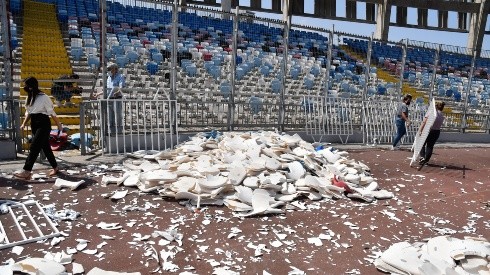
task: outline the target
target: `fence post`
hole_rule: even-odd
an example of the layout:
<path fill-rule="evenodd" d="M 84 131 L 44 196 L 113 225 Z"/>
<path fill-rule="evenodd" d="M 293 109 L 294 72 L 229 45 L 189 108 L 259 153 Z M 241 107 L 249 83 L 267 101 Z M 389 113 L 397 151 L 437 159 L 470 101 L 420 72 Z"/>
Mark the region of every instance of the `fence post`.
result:
<path fill-rule="evenodd" d="M 333 28 L 332 31 L 329 32 L 328 41 L 327 61 L 326 62 L 326 71 L 325 86 L 324 97 L 326 98 L 328 97 L 328 93 L 330 86 L 330 71 L 332 55 L 333 41 Z"/>
<path fill-rule="evenodd" d="M 106 4 L 106 0 L 102 0 L 99 2 L 100 14 L 100 22 L 101 26 L 100 39 L 100 43 L 99 47 L 100 47 L 101 58 L 102 74 L 103 98 L 107 98 L 107 70 L 105 54 L 106 48 L 107 35 L 107 31 L 106 29 L 107 25 L 106 18 L 107 20 L 106 9 L 107 9 Z"/>
<path fill-rule="evenodd" d="M 9 116 L 10 124 L 12 128 L 11 135 L 12 140 L 16 142 L 17 146 L 17 152 L 20 153 L 23 151 L 22 144 L 20 129 L 20 111 L 19 102 L 14 102 L 13 97 L 13 76 L 12 66 L 13 62 L 12 57 L 12 51 L 10 42 L 11 40 L 11 34 L 10 32 L 11 28 L 9 14 L 7 8 L 7 0 L 0 0 L 0 22 L 3 27 L 0 34 L 0 39 L 3 43 L 4 51 L 4 59 L 3 68 L 5 75 L 4 79 L 6 88 L 6 97 L 9 101 L 11 105 L 9 112 Z"/>
<path fill-rule="evenodd" d="M 228 131 L 233 131 L 234 126 L 235 102 L 235 95 L 236 89 L 235 85 L 236 79 L 236 68 L 237 48 L 237 44 L 239 21 L 239 8 L 237 5 L 235 13 L 236 13 L 233 17 L 233 26 L 232 49 L 231 72 L 231 93 L 229 98 L 227 122 L 228 122 Z"/>
<path fill-rule="evenodd" d="M 283 54 L 282 71 L 281 69 L 282 77 L 282 84 L 280 96 L 279 117 L 278 126 L 280 132 L 284 131 L 285 111 L 285 94 L 286 84 L 287 70 L 288 60 L 289 32 L 291 25 L 291 16 L 289 12 L 289 0 L 285 0 L 283 8 L 283 15 L 286 15 L 284 19 L 285 19 L 284 25 L 283 44 L 284 45 L 283 50 Z"/>
<path fill-rule="evenodd" d="M 469 96 L 471 91 L 474 69 L 476 58 L 476 50 L 474 47 L 472 50 L 472 59 L 471 63 L 470 72 L 468 79 L 468 82 L 466 94 L 464 102 L 463 116 L 462 123 L 461 128 L 462 126 L 462 132 L 464 133 L 467 127 L 467 112 Z"/>
<path fill-rule="evenodd" d="M 370 75 L 371 57 L 372 53 L 373 35 L 375 34 L 372 34 L 369 38 L 368 45 L 366 61 L 365 72 L 365 82 L 362 97 L 363 100 L 366 100 L 367 96 L 368 85 L 369 83 Z"/>
<path fill-rule="evenodd" d="M 171 121 L 170 124 L 171 130 L 171 134 L 177 133 L 177 122 L 176 103 L 177 83 L 176 85 L 177 79 L 177 56 L 178 52 L 177 47 L 178 43 L 178 14 L 179 0 L 174 0 L 172 8 L 172 30 L 171 34 L 172 40 L 171 63 L 171 83 L 170 99 L 172 104 L 170 117 Z"/>
<path fill-rule="evenodd" d="M 102 153 L 106 152 L 105 146 L 109 143 L 109 139 L 106 140 L 108 132 L 107 130 L 108 122 L 108 101 L 106 100 L 108 95 L 107 86 L 107 64 L 105 56 L 107 36 L 107 5 L 106 0 L 102 0 L 99 2 L 100 16 L 101 34 L 100 43 L 101 61 L 100 63 L 102 67 L 102 83 L 103 99 L 99 100 L 100 104 L 99 106 L 100 114 L 100 119 L 101 123 L 100 125 L 101 137 L 100 135 Z"/>
<path fill-rule="evenodd" d="M 86 150 L 85 123 L 85 104 L 87 103 L 81 102 L 83 103 L 79 105 L 80 129 L 80 149 L 81 155 L 86 155 Z"/>
<path fill-rule="evenodd" d="M 15 140 L 18 154 L 23 152 L 23 147 L 22 136 L 20 130 L 20 124 L 21 126 L 20 118 L 21 114 L 20 101 L 16 100 L 12 100 L 13 108 L 12 112 L 13 118 L 15 123 L 13 123 L 13 127 L 15 127 Z"/>
<path fill-rule="evenodd" d="M 7 0 L 0 0 L 1 6 L 1 23 L 3 27 L 0 40 L 3 41 L 4 51 L 4 62 L 3 67 L 5 74 L 5 78 L 4 80 L 6 84 L 7 94 L 6 93 L 7 98 L 11 99 L 13 98 L 12 71 L 12 62 L 13 64 L 12 55 L 12 51 L 10 42 L 11 38 L 10 27 L 11 29 L 7 8 Z"/>
<path fill-rule="evenodd" d="M 439 57 L 441 46 L 439 45 L 435 52 L 434 59 L 434 66 L 432 74 L 430 87 L 429 92 L 429 105 L 432 101 L 435 88 L 435 84 L 437 71 L 437 67 L 439 62 Z"/>
<path fill-rule="evenodd" d="M 399 97 L 400 99 L 403 95 L 403 79 L 404 71 L 406 60 L 408 43 L 408 39 L 405 39 L 404 43 L 402 45 L 402 59 L 400 71 L 399 90 Z"/>

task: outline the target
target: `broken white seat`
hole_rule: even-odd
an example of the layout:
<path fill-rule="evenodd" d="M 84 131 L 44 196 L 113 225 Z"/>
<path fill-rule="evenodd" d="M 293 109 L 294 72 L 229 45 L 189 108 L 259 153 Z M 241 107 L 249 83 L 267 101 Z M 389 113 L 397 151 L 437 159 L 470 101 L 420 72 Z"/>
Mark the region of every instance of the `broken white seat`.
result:
<path fill-rule="evenodd" d="M 63 265 L 52 260 L 48 260 L 41 258 L 28 258 L 14 264 L 12 267 L 12 271 L 16 271 L 25 273 L 33 275 L 58 275 L 65 274 L 65 268 Z"/>
<path fill-rule="evenodd" d="M 122 272 L 106 271 L 99 268 L 95 267 L 86 274 L 89 275 L 141 275 L 141 273 L 139 272 L 130 272 L 132 273 Z"/>
<path fill-rule="evenodd" d="M 394 267 L 399 270 L 401 270 L 408 274 L 420 274 L 419 268 L 425 263 L 420 259 L 421 252 L 414 247 L 408 242 L 399 242 L 401 243 L 396 243 L 389 247 L 388 250 L 383 253 L 380 259 L 387 264 Z"/>
<path fill-rule="evenodd" d="M 74 190 L 78 188 L 81 184 L 85 182 L 84 180 L 76 181 L 70 181 L 58 178 L 57 178 L 53 187 L 55 189 L 69 188 L 72 190 Z"/>
<path fill-rule="evenodd" d="M 485 257 L 490 256 L 490 244 L 485 242 L 468 239 L 463 240 L 455 238 L 448 236 L 441 236 L 430 239 L 427 244 L 427 250 L 429 254 L 441 258 L 445 261 L 450 263 L 454 263 L 454 260 L 461 260 L 465 258 L 465 256 L 477 256 L 485 258 Z"/>

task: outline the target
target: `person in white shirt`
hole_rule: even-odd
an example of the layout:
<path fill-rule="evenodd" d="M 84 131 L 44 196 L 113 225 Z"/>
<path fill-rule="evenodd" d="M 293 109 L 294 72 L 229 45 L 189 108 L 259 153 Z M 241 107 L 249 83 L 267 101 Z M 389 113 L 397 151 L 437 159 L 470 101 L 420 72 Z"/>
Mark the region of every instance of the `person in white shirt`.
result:
<path fill-rule="evenodd" d="M 123 114 L 122 101 L 123 95 L 121 90 L 125 84 L 125 80 L 124 76 L 120 73 L 117 64 L 111 62 L 108 66 L 109 73 L 107 79 L 107 90 L 108 94 L 107 98 L 113 100 L 113 102 L 109 102 L 108 105 L 109 134 L 122 133 L 123 125 Z"/>
<path fill-rule="evenodd" d="M 107 107 L 109 130 L 109 134 L 113 134 L 122 133 L 123 125 L 123 108 L 122 104 L 123 94 L 121 89 L 125 87 L 125 78 L 119 71 L 118 65 L 114 63 L 109 63 L 107 66 L 108 72 L 106 84 L 107 92 L 107 99 L 111 100 L 111 102 L 107 102 Z M 89 97 L 94 100 L 103 95 L 103 91 L 99 92 L 95 92 Z"/>
<path fill-rule="evenodd" d="M 60 132 L 62 131 L 62 126 L 54 111 L 52 102 L 50 98 L 40 90 L 37 79 L 33 77 L 29 77 L 24 80 L 24 89 L 28 95 L 26 102 L 26 108 L 25 119 L 20 127 L 22 131 L 28 122 L 31 120 L 32 140 L 29 153 L 22 171 L 13 173 L 15 177 L 30 180 L 33 166 L 41 150 L 43 151 L 53 169 L 49 172 L 49 176 L 53 176 L 57 174 L 59 170 L 57 163 L 49 143 L 51 128 L 50 115 L 57 125 Z"/>

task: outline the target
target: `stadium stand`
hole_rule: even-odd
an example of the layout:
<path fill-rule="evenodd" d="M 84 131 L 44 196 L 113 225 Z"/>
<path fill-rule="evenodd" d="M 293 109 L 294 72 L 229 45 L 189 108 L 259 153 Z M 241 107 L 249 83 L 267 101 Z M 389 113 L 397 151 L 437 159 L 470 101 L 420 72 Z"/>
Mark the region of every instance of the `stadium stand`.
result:
<path fill-rule="evenodd" d="M 490 81 L 487 73 L 490 63 L 490 59 L 486 58 L 477 58 L 475 63 L 476 69 L 473 73 L 473 80 L 470 90 L 467 90 L 471 65 L 471 56 L 443 51 L 440 52 L 439 65 L 436 69 L 437 96 L 445 100 L 452 100 L 455 102 L 460 102 L 464 94 L 469 93 L 469 101 L 471 107 L 478 107 L 479 105 L 490 106 L 488 101 L 490 86 Z M 425 90 L 429 90 L 430 80 L 434 71 L 433 67 L 435 50 L 425 49 L 408 48 L 403 78 L 412 85 L 420 89 Z M 397 45 L 391 45 L 375 42 L 373 45 L 373 59 L 378 65 L 394 74 L 398 73 L 401 63 L 402 48 Z M 350 48 L 359 53 L 366 54 L 368 45 L 366 40 L 353 39 L 345 38 L 344 41 Z"/>
<path fill-rule="evenodd" d="M 300 112 L 286 113 L 286 121 L 296 121 L 296 125 L 305 125 L 301 112 L 313 113 L 314 97 L 323 96 L 326 88 L 329 97 L 361 101 L 365 92 L 368 100 L 398 100 L 400 94 L 399 79 L 395 76 L 400 73 L 402 55 L 401 47 L 374 42 L 372 56 L 373 65 L 366 71 L 367 40 L 338 37 L 338 41 L 329 41 L 328 32 L 295 25 L 289 32 L 287 54 L 284 43 L 284 22 L 255 17 L 239 16 L 236 55 L 232 56 L 234 21 L 219 13 L 188 7 L 178 13 L 177 41 L 172 41 L 172 7 L 167 3 L 155 3 L 151 5 L 129 5 L 107 1 L 107 32 L 104 55 L 100 52 L 101 26 L 97 1 L 54 0 L 28 1 L 13 0 L 10 6 L 12 13 L 19 16 L 23 13 L 22 56 L 21 76 L 34 75 L 43 80 L 44 89 L 51 86 L 50 81 L 62 74 L 76 73 L 89 78 L 100 69 L 101 60 L 117 63 L 126 79 L 125 95 L 129 99 L 167 99 L 170 86 L 168 75 L 173 68 L 171 54 L 175 42 L 177 49 L 176 100 L 181 103 L 177 113 L 181 125 L 214 123 L 221 126 L 228 118 L 228 103 L 232 99 L 237 106 L 237 124 L 276 125 L 279 103 L 298 108 Z M 453 100 L 455 108 L 461 104 L 469 91 L 469 106 L 475 109 L 489 104 L 488 59 L 478 59 L 473 85 L 467 90 L 470 57 L 442 51 L 436 82 L 436 97 Z M 409 48 L 404 73 L 403 92 L 414 92 L 416 105 L 427 103 L 427 91 L 431 83 L 433 56 L 433 50 Z M 80 121 L 76 117 L 78 109 L 57 110 L 68 116 L 63 123 L 77 125 Z M 102 74 L 96 74 L 95 87 L 102 88 Z M 329 42 L 333 45 L 331 63 L 327 59 Z M 41 11 L 38 19 L 28 13 L 33 10 Z M 287 58 L 287 76 L 283 72 L 283 62 Z M 46 57 L 43 61 L 36 59 L 41 51 Z M 35 20 L 39 20 L 42 30 L 36 28 Z M 207 103 L 218 104 L 214 107 L 202 107 Z M 283 84 L 286 91 L 282 99 Z M 45 60 L 48 66 L 41 68 Z M 36 39 L 43 43 L 35 44 Z M 235 78 L 231 77 L 234 70 Z"/>

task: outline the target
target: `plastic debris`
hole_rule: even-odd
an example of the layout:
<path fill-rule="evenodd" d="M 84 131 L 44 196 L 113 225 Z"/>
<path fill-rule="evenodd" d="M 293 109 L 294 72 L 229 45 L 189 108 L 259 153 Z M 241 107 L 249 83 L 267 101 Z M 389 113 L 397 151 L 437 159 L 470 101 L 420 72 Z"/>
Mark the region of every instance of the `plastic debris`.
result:
<path fill-rule="evenodd" d="M 56 210 L 54 204 L 50 204 L 43 207 L 44 210 L 49 218 L 50 218 L 54 221 L 67 220 L 71 220 L 73 221 L 77 219 L 80 215 L 80 213 L 75 211 L 71 209 Z"/>
<path fill-rule="evenodd" d="M 382 271 L 397 274 L 487 274 L 489 270 L 490 243 L 486 239 L 480 238 L 465 237 L 465 239 L 459 239 L 447 236 L 439 236 L 428 240 L 427 243 L 420 243 L 410 244 L 406 242 L 402 242 L 394 244 L 379 257 L 374 263 L 377 268 Z"/>

